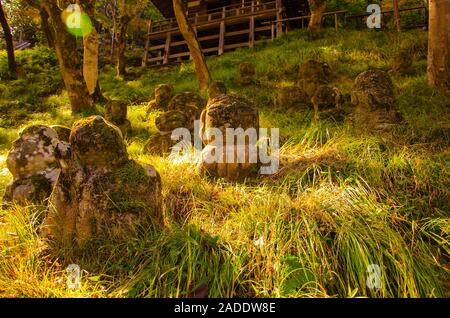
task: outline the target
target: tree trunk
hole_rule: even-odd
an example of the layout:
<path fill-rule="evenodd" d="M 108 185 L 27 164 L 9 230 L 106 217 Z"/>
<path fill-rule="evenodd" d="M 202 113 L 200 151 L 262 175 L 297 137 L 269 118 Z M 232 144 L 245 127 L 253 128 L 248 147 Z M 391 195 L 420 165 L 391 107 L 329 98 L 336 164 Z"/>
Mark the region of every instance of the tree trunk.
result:
<path fill-rule="evenodd" d="M 117 76 L 124 76 L 126 73 L 126 68 L 125 53 L 127 41 L 127 31 L 130 20 L 131 22 L 131 17 L 129 16 L 126 4 L 126 0 L 118 0 L 118 16 L 115 24 L 116 34 L 117 66 Z"/>
<path fill-rule="evenodd" d="M 396 28 L 399 33 L 401 31 L 400 14 L 398 0 L 393 0 L 393 1 L 394 19 Z"/>
<path fill-rule="evenodd" d="M 41 8 L 39 10 L 41 22 L 41 29 L 43 32 L 46 38 L 48 46 L 51 50 L 55 48 L 54 39 L 54 35 L 49 25 L 49 16 L 45 9 Z"/>
<path fill-rule="evenodd" d="M 197 77 L 199 83 L 199 87 L 201 91 L 207 90 L 208 86 L 211 81 L 211 78 L 209 70 L 207 66 L 206 61 L 199 42 L 196 35 L 191 26 L 187 18 L 186 13 L 185 7 L 182 2 L 182 0 L 173 0 L 173 5 L 176 18 L 180 31 L 184 38 L 187 43 L 192 59 L 194 63 Z"/>
<path fill-rule="evenodd" d="M 427 70 L 428 78 L 428 84 L 433 87 L 437 87 L 448 88 L 449 82 L 449 45 L 450 11 L 450 3 L 446 0 L 429 0 L 429 33 L 428 56 L 428 66 Z"/>
<path fill-rule="evenodd" d="M 309 29 L 315 33 L 316 33 L 320 32 L 323 16 L 325 12 L 326 8 L 326 1 L 324 0 L 309 0 L 309 4 L 311 12 L 311 16 L 309 24 Z"/>
<path fill-rule="evenodd" d="M 11 78 L 17 78 L 17 65 L 15 59 L 14 52 L 14 48 L 12 36 L 11 31 L 8 24 L 5 13 L 2 6 L 1 1 L 0 2 L 0 21 L 4 34 L 6 45 L 8 61 L 8 64 L 9 74 Z"/>
<path fill-rule="evenodd" d="M 55 46 L 61 72 L 64 82 L 71 104 L 73 112 L 91 112 L 95 110 L 95 107 L 89 93 L 81 70 L 82 70 L 80 59 L 77 50 L 76 38 L 74 37 L 66 31 L 66 27 L 61 18 L 61 11 L 57 5 L 55 0 L 43 0 L 43 5 L 52 20 L 55 32 Z"/>
<path fill-rule="evenodd" d="M 94 26 L 92 29 L 92 31 L 83 38 L 84 51 L 83 64 L 83 74 L 89 94 L 92 95 L 96 92 L 96 89 L 98 85 L 98 56 L 99 44 L 98 35 L 97 31 L 95 27 L 96 23 L 95 18 L 95 0 L 88 0 L 83 3 L 84 10 L 90 18 Z"/>

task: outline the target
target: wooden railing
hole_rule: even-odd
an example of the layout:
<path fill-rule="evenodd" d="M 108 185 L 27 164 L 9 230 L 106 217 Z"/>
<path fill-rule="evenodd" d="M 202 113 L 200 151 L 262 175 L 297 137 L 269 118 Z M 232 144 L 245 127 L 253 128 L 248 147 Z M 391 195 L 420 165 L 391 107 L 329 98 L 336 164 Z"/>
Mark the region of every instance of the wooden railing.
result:
<path fill-rule="evenodd" d="M 348 15 L 347 19 L 349 22 L 350 20 L 353 25 L 353 27 L 365 27 L 365 21 L 371 14 L 372 13 L 367 13 L 365 14 L 349 16 Z M 405 13 L 413 13 L 419 11 L 424 11 L 428 9 L 427 7 L 423 6 L 418 6 L 420 7 L 404 8 L 399 10 L 400 14 Z M 394 10 L 389 10 L 381 12 L 382 17 L 382 21 L 385 21 L 388 16 L 394 15 Z M 427 26 L 427 20 L 425 17 L 424 20 L 422 24 L 418 25 L 412 25 L 408 28 L 421 27 Z M 401 23 L 402 18 L 399 22 Z"/>
<path fill-rule="evenodd" d="M 250 16 L 257 14 L 265 14 L 277 11 L 277 1 L 262 2 L 254 1 L 244 2 L 244 5 L 238 4 L 231 5 L 209 11 L 205 14 L 188 15 L 188 19 L 191 25 L 196 28 L 218 24 L 224 20 L 228 23 L 234 19 L 238 20 Z M 164 34 L 169 31 L 173 32 L 178 30 L 178 25 L 175 18 L 151 23 L 148 34 L 150 36 L 155 36 L 160 34 Z"/>
<path fill-rule="evenodd" d="M 214 53 L 221 55 L 227 50 L 248 46 L 253 47 L 257 41 L 256 34 L 269 31 L 272 26 L 264 25 L 257 25 L 257 21 L 268 18 L 282 20 L 282 4 L 281 0 L 271 1 L 254 1 L 248 1 L 243 4 L 236 4 L 209 11 L 205 14 L 195 14 L 188 17 L 191 24 L 198 37 L 200 43 L 215 41 L 217 42 L 217 46 L 203 48 L 203 53 Z M 142 64 L 145 65 L 149 63 L 160 63 L 165 64 L 174 59 L 189 57 L 189 50 L 182 50 L 178 47 L 187 45 L 184 39 L 174 40 L 180 33 L 177 23 L 175 19 L 172 19 L 160 22 L 149 22 L 148 31 L 143 60 Z M 233 43 L 226 44 L 226 38 L 232 37 L 241 36 L 242 39 Z M 217 29 L 217 33 L 200 35 L 199 31 Z M 247 25 L 247 28 L 228 29 L 230 26 L 239 24 Z M 157 56 L 151 57 L 149 52 L 156 52 Z M 280 23 L 280 32 L 282 31 Z M 160 42 L 155 45 L 154 42 Z"/>
<path fill-rule="evenodd" d="M 281 23 L 283 27 L 284 32 L 288 32 L 289 30 L 287 22 L 300 21 L 302 28 L 308 26 L 309 21 L 307 21 L 311 18 L 311 15 L 302 16 L 272 21 L 266 22 L 262 24 L 269 24 L 272 30 L 271 34 L 272 41 L 277 34 L 275 31 L 275 26 Z M 337 11 L 324 13 L 323 17 L 324 19 L 330 16 L 334 16 L 334 27 L 337 32 L 339 25 L 339 17 L 342 16 L 343 23 L 346 24 L 346 15 L 348 11 L 342 10 L 341 11 Z"/>
<path fill-rule="evenodd" d="M 243 4 L 236 4 L 209 11 L 205 14 L 196 14 L 187 16 L 197 36 L 205 54 L 215 54 L 220 55 L 229 50 L 241 47 L 254 47 L 255 43 L 262 40 L 262 34 L 273 39 L 280 36 L 285 32 L 289 31 L 289 25 L 295 21 L 301 22 L 299 27 L 307 27 L 311 15 L 288 18 L 283 17 L 283 8 L 281 0 L 271 1 L 255 1 L 248 1 Z M 142 62 L 143 66 L 149 63 L 165 64 L 172 60 L 190 57 L 185 40 L 180 36 L 180 32 L 175 19 L 171 19 L 166 21 L 149 23 L 144 56 Z M 348 16 L 348 11 L 340 11 L 328 12 L 324 14 L 324 20 L 329 26 L 331 21 L 326 22 L 328 17 L 334 17 L 334 27 L 337 31 L 341 25 L 346 27 L 349 22 L 362 23 L 370 14 Z M 425 10 L 426 7 L 400 9 L 400 13 Z M 393 14 L 393 10 L 382 12 L 383 17 Z M 232 38 L 231 42 L 226 40 Z"/>

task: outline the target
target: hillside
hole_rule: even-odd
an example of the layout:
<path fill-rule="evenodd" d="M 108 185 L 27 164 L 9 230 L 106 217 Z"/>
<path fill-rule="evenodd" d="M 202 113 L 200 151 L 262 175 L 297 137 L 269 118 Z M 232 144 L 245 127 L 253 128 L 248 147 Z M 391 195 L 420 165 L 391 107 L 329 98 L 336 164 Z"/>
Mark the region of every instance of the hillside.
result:
<path fill-rule="evenodd" d="M 258 45 L 254 50 L 242 49 L 207 59 L 213 78 L 225 82 L 231 91 L 250 98 L 259 109 L 261 127 L 279 127 L 281 132 L 280 169 L 276 174 L 242 182 L 230 182 L 202 177 L 191 163 L 173 161 L 168 158 L 143 154 L 143 147 L 149 136 L 157 131 L 154 121 L 157 111 L 146 114 L 147 105 L 156 86 L 162 83 L 172 84 L 176 92 L 198 91 L 192 64 L 185 62 L 176 65 L 148 68 L 131 67 L 125 80 L 116 78 L 112 67 L 103 64 L 100 85 L 106 98 L 127 101 L 132 130 L 126 141 L 130 156 L 140 162 L 152 164 L 161 173 L 167 228 L 140 228 L 137 237 L 115 237 L 92 246 L 90 252 L 81 254 L 50 245 L 38 235 L 38 228 L 46 210 L 40 206 L 4 206 L 0 212 L 0 297 L 185 297 L 198 287 L 208 286 L 209 297 L 428 297 L 449 296 L 449 279 L 450 97 L 426 86 L 426 32 L 421 30 L 398 33 L 342 30 L 338 33 L 329 30 L 324 38 L 310 42 L 304 31 L 294 31 L 279 40 Z M 345 117 L 312 121 L 313 113 L 309 108 L 288 108 L 275 103 L 278 88 L 294 85 L 300 65 L 311 59 L 328 62 L 332 71 L 332 84 L 348 97 L 357 74 L 369 69 L 390 70 L 391 64 L 405 46 L 414 58 L 413 73 L 407 76 L 391 73 L 395 87 L 396 107 L 403 115 L 404 121 L 379 132 L 355 130 L 351 122 L 352 108 Z M 47 48 L 39 47 L 32 50 L 18 52 L 19 80 L 7 81 L 2 77 L 6 72 L 6 57 L 3 51 L 0 56 L 0 194 L 12 178 L 5 164 L 7 152 L 20 130 L 31 124 L 62 125 L 69 126 L 81 116 L 72 116 L 67 95 L 63 89 L 56 58 Z M 241 86 L 237 80 L 241 61 L 255 64 L 258 85 Z M 80 289 L 74 291 L 66 288 L 66 267 L 74 262 L 84 271 Z M 367 288 L 368 268 L 372 263 L 381 267 L 381 289 Z"/>

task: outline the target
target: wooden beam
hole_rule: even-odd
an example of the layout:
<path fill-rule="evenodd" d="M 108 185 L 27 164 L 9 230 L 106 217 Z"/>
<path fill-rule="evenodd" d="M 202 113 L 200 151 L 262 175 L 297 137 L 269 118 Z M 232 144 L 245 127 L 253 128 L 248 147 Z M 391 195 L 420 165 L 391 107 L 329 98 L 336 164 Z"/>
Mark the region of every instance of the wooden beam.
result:
<path fill-rule="evenodd" d="M 225 21 L 226 15 L 226 11 L 225 6 L 222 11 L 222 20 L 220 24 L 219 44 L 218 49 L 218 55 L 222 55 L 224 52 L 225 36 L 226 28 Z"/>
<path fill-rule="evenodd" d="M 254 48 L 255 40 L 255 19 L 254 15 L 253 15 L 250 17 L 249 34 L 249 46 L 250 48 Z M 254 1 L 252 1 L 251 6 L 251 12 L 252 14 L 254 13 L 255 9 L 255 5 Z"/>
<path fill-rule="evenodd" d="M 393 5 L 394 15 L 395 25 L 397 29 L 397 31 L 401 32 L 400 17 L 400 13 L 399 9 L 398 0 L 393 0 Z"/>
<path fill-rule="evenodd" d="M 170 50 L 171 41 L 172 35 L 171 37 L 171 32 L 167 32 L 166 39 L 166 41 L 164 51 L 164 55 L 163 64 L 167 64 L 169 62 Z"/>
<path fill-rule="evenodd" d="M 276 0 L 277 18 L 277 37 L 281 37 L 283 32 L 283 25 L 281 21 L 283 18 L 282 14 L 283 10 L 283 5 L 281 0 Z"/>
<path fill-rule="evenodd" d="M 338 26 L 339 28 L 338 21 L 338 15 L 336 14 L 334 14 L 335 29 L 336 33 L 338 30 Z"/>
<path fill-rule="evenodd" d="M 144 56 L 142 61 L 142 65 L 143 67 L 147 66 L 148 58 L 150 47 L 150 35 L 149 35 L 151 30 L 152 24 L 152 20 L 149 20 L 148 25 L 148 29 L 146 39 L 145 49 Z"/>

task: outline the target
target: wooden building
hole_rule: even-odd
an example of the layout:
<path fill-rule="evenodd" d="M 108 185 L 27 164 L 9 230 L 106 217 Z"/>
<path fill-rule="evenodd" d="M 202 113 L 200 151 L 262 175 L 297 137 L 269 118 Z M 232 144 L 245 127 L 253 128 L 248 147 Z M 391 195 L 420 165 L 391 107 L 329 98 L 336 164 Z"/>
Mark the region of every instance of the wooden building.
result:
<path fill-rule="evenodd" d="M 273 23 L 288 18 L 309 15 L 308 0 L 188 0 L 187 14 L 188 18 L 196 33 L 205 55 L 221 55 L 226 51 L 242 47 L 252 47 L 259 41 L 279 35 L 283 32 L 284 23 Z M 143 64 L 165 64 L 170 62 L 189 58 L 189 53 L 186 43 L 180 33 L 173 13 L 172 1 L 166 0 L 153 0 L 154 5 L 158 8 L 166 20 L 157 22 L 153 21 L 149 22 L 148 34 L 143 61 Z M 301 27 L 299 20 L 291 22 L 290 28 Z"/>

